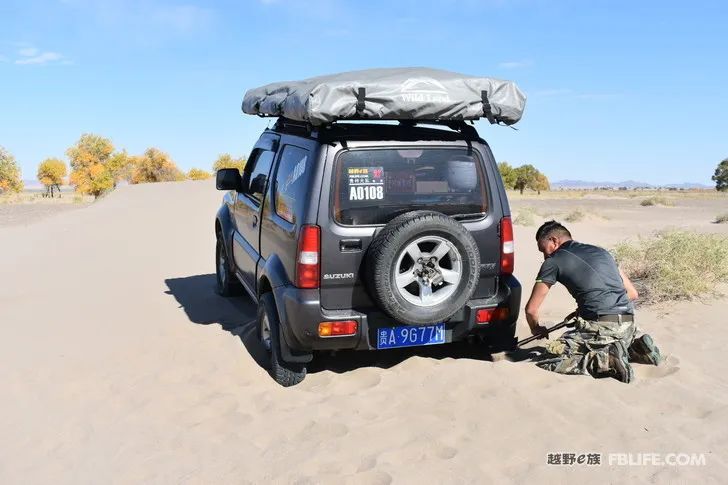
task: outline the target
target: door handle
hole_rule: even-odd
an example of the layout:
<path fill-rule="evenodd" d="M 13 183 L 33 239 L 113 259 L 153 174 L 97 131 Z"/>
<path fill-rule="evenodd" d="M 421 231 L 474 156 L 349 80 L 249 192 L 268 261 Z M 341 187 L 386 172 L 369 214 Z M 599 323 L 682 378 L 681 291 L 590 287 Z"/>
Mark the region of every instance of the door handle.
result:
<path fill-rule="evenodd" d="M 362 250 L 362 239 L 341 239 L 339 244 L 341 252 L 358 252 Z"/>
<path fill-rule="evenodd" d="M 258 222 L 258 217 L 257 215 L 253 215 L 252 220 L 252 226 L 255 227 L 257 226 Z"/>

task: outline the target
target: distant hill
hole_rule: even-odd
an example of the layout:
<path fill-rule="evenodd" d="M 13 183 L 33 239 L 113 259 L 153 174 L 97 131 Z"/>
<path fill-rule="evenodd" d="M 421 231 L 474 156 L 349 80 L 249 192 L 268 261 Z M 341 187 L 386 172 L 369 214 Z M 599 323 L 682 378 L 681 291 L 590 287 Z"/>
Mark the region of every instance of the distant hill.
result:
<path fill-rule="evenodd" d="M 24 179 L 23 182 L 26 189 L 31 188 L 43 188 L 43 186 L 38 180 L 30 179 Z"/>
<path fill-rule="evenodd" d="M 550 183 L 552 189 L 592 189 L 600 187 L 618 189 L 616 188 L 625 187 L 629 189 L 644 188 L 652 189 L 661 188 L 694 189 L 712 189 L 712 186 L 698 183 L 682 183 L 657 185 L 639 181 L 630 180 L 618 182 L 604 182 L 575 180 L 561 180 Z"/>

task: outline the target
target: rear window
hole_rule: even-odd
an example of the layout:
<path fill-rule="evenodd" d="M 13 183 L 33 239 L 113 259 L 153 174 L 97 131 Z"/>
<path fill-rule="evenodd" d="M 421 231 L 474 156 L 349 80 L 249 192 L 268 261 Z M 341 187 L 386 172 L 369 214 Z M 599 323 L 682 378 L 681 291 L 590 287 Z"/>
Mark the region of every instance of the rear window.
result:
<path fill-rule="evenodd" d="M 466 149 L 425 148 L 421 149 L 372 149 L 347 151 L 339 155 L 335 170 L 334 205 L 334 215 L 337 222 L 347 225 L 368 225 L 385 224 L 398 215 L 413 210 L 434 210 L 450 215 L 480 215 L 487 211 L 484 177 L 482 165 L 475 153 Z"/>

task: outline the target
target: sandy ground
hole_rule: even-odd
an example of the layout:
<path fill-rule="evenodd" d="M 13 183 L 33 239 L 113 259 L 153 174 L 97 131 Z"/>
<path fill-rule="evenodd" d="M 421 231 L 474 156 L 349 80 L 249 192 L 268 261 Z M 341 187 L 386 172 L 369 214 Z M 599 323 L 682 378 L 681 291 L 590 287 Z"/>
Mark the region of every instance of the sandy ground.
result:
<path fill-rule="evenodd" d="M 62 197 L 44 198 L 40 189 L 28 190 L 19 194 L 0 195 L 0 227 L 33 224 L 54 215 L 84 207 L 93 201 L 93 196 L 81 196 L 74 193 L 71 187 L 62 186 Z"/>
<path fill-rule="evenodd" d="M 0 204 L 0 227 L 19 225 L 24 226 L 35 223 L 54 215 L 83 207 L 85 205 L 63 204 Z"/>
<path fill-rule="evenodd" d="M 435 483 L 692 482 L 725 483 L 728 472 L 728 362 L 724 357 L 727 299 L 641 309 L 638 323 L 654 336 L 668 360 L 660 367 L 637 367 L 635 384 L 550 374 L 529 363 L 490 358 L 465 347 L 440 347 L 422 351 L 345 354 L 321 360 L 302 384 L 285 390 L 274 383 L 260 365 L 261 353 L 252 336 L 253 305 L 245 299 L 226 300 L 214 295 L 213 216 L 221 196 L 208 181 L 124 187 L 88 208 L 63 213 L 37 224 L 0 228 L 0 322 L 3 332 L 0 347 L 0 483 Z M 608 246 L 626 237 L 669 225 L 685 225 L 698 230 L 728 231 L 728 227 L 709 224 L 721 201 L 665 208 L 639 206 L 635 200 L 594 202 L 611 219 L 591 219 L 570 225 L 575 238 Z M 706 466 L 609 466 L 607 453 L 705 453 Z M 540 255 L 532 242 L 534 227 L 517 227 L 516 273 L 528 290 L 538 268 Z M 547 453 L 602 453 L 602 466 L 547 466 Z M 573 308 L 567 293 L 560 289 L 548 298 L 544 316 L 554 322 Z M 583 205 L 585 201 L 516 200 L 514 210 L 526 204 L 545 210 Z M 521 320 L 519 333 L 528 334 Z"/>

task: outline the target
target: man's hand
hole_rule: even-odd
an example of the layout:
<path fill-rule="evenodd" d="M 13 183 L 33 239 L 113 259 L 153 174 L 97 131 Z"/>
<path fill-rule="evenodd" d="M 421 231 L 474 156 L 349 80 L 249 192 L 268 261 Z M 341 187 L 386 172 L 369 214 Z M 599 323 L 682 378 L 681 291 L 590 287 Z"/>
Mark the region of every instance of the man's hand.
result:
<path fill-rule="evenodd" d="M 548 329 L 544 326 L 539 324 L 531 327 L 531 332 L 533 336 L 537 336 L 540 338 L 548 338 Z"/>

